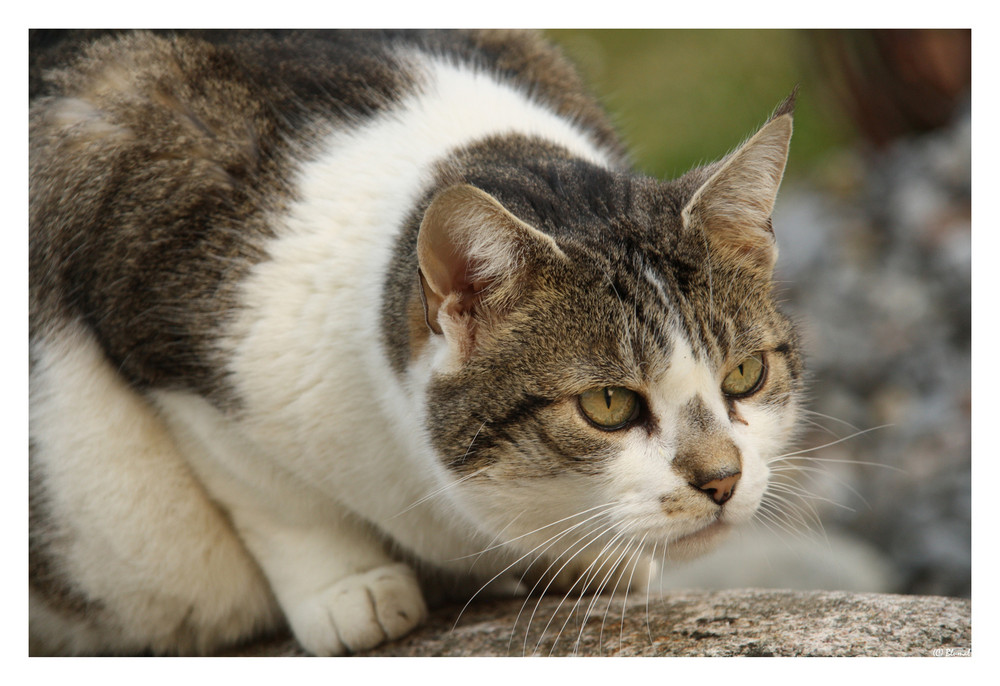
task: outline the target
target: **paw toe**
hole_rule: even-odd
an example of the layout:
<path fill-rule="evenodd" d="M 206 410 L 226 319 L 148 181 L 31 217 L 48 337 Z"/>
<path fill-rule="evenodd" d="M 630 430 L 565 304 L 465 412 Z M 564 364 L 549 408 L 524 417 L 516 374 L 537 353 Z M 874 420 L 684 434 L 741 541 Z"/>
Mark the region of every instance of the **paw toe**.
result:
<path fill-rule="evenodd" d="M 400 564 L 380 568 L 341 580 L 303 604 L 290 618 L 294 633 L 305 649 L 316 655 L 336 655 L 370 649 L 386 641 L 403 636 L 425 620 L 427 612 L 420 588 L 414 574 L 406 565 Z"/>
<path fill-rule="evenodd" d="M 417 582 L 410 570 L 401 564 L 381 572 L 371 583 L 378 622 L 389 639 L 394 639 L 406 634 L 426 619 L 427 610 Z"/>

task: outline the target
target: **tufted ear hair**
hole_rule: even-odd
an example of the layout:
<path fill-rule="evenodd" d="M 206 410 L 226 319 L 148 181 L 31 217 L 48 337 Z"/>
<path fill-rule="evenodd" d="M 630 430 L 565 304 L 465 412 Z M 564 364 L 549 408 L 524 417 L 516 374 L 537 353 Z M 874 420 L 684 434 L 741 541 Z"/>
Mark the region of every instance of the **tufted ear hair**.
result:
<path fill-rule="evenodd" d="M 777 249 L 771 224 L 771 216 L 786 164 L 792 130 L 792 114 L 796 95 L 794 91 L 775 111 L 770 120 L 737 150 L 719 162 L 716 170 L 694 194 L 681 214 L 686 227 L 704 231 L 711 249 L 723 259 L 765 271 L 769 277 L 777 257 Z"/>
<path fill-rule="evenodd" d="M 418 233 L 417 250 L 422 295 L 427 326 L 436 334 L 443 334 L 465 360 L 474 351 L 477 338 L 484 328 L 496 322 L 524 292 L 531 267 L 547 260 L 566 258 L 553 239 L 517 218 L 488 193 L 470 185 L 461 184 L 447 188 L 435 196 L 425 213 Z"/>

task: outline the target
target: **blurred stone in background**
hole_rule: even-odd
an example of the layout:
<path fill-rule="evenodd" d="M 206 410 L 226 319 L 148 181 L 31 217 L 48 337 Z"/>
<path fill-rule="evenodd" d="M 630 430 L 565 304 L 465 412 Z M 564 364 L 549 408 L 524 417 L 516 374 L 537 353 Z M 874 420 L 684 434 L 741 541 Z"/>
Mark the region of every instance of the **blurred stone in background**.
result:
<path fill-rule="evenodd" d="M 846 150 L 812 183 L 793 183 L 782 195 L 775 221 L 786 259 L 779 261 L 778 280 L 787 281 L 788 310 L 803 324 L 810 361 L 813 420 L 840 435 L 846 435 L 842 421 L 861 429 L 886 426 L 814 453 L 825 460 L 830 475 L 813 483 L 820 494 L 854 509 L 823 507 L 823 521 L 872 545 L 891 565 L 896 578 L 893 590 L 906 593 L 969 596 L 971 589 L 971 60 L 969 31 L 879 30 L 805 33 L 836 95 L 856 123 L 863 140 Z M 823 443 L 822 431 L 809 432 L 808 445 Z"/>

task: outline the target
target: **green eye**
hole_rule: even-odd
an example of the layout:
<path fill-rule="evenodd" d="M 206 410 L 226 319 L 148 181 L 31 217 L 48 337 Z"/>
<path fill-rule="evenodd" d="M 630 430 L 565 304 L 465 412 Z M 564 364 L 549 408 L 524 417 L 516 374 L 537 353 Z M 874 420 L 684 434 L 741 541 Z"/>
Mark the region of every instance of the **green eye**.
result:
<path fill-rule="evenodd" d="M 586 418 L 598 428 L 604 430 L 613 431 L 622 428 L 634 420 L 638 415 L 640 405 L 638 395 L 633 391 L 620 387 L 605 387 L 588 390 L 579 396 L 579 406 Z"/>
<path fill-rule="evenodd" d="M 726 395 L 733 397 L 745 396 L 757 391 L 762 382 L 765 368 L 762 354 L 756 354 L 746 358 L 726 376 L 722 383 L 721 388 Z"/>

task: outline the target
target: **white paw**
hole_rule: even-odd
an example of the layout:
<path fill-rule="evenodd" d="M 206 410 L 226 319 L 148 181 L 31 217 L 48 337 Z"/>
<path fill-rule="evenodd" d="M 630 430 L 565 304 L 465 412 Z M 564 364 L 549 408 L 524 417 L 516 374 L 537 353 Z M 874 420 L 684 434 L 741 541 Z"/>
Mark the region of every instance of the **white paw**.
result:
<path fill-rule="evenodd" d="M 425 620 L 427 612 L 422 593 L 412 570 L 406 564 L 395 564 L 378 568 L 340 580 L 300 603 L 289 612 L 289 621 L 296 638 L 307 651 L 316 655 L 330 656 L 370 649 L 385 641 L 403 636 Z"/>

